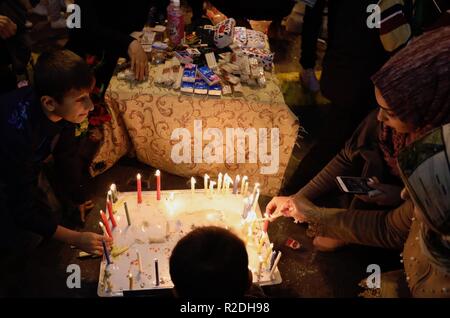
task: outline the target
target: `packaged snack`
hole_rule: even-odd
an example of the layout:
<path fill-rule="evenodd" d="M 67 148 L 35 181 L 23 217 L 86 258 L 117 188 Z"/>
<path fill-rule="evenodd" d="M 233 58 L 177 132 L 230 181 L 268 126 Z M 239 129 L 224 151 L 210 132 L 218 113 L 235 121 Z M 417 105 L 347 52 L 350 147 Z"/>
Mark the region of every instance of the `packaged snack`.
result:
<path fill-rule="evenodd" d="M 182 80 L 184 82 L 189 82 L 194 83 L 196 78 L 196 76 L 197 66 L 194 64 L 186 64 L 184 68 L 184 70 Z"/>
<path fill-rule="evenodd" d="M 239 83 L 233 86 L 233 94 L 236 96 L 242 96 L 243 94 L 243 88 L 241 84 Z"/>
<path fill-rule="evenodd" d="M 203 66 L 198 68 L 198 72 L 201 77 L 208 85 L 212 85 L 220 82 L 220 78 L 209 68 L 207 66 Z"/>
<path fill-rule="evenodd" d="M 198 49 L 194 48 L 187 48 L 186 50 L 189 55 L 193 58 L 198 57 L 202 54 L 201 53 Z"/>
<path fill-rule="evenodd" d="M 194 83 L 192 82 L 182 82 L 181 85 L 180 90 L 182 93 L 191 94 L 194 92 Z"/>
<path fill-rule="evenodd" d="M 194 93 L 197 94 L 202 95 L 206 95 L 208 92 L 208 85 L 203 79 L 197 78 L 194 84 Z"/>
<path fill-rule="evenodd" d="M 177 51 L 176 50 L 175 55 L 180 62 L 180 63 L 184 64 L 188 64 L 193 62 L 193 58 L 192 57 L 187 50 L 182 50 L 184 51 Z"/>
<path fill-rule="evenodd" d="M 222 88 L 222 93 L 224 96 L 227 95 L 231 95 L 232 93 L 232 89 L 230 85 L 223 85 Z"/>
<path fill-rule="evenodd" d="M 274 54 L 268 50 L 264 49 L 250 48 L 245 48 L 241 51 L 245 54 L 250 58 L 255 58 L 262 64 L 265 69 L 271 69 L 273 64 Z"/>
<path fill-rule="evenodd" d="M 208 67 L 213 70 L 217 68 L 218 67 L 217 62 L 215 56 L 213 52 L 210 52 L 205 54 L 205 57 Z"/>
<path fill-rule="evenodd" d="M 216 26 L 214 34 L 214 41 L 215 45 L 219 48 L 223 48 L 233 43 L 234 37 L 234 28 L 236 23 L 234 19 L 232 17 L 221 22 Z"/>
<path fill-rule="evenodd" d="M 209 86 L 208 95 L 213 96 L 221 96 L 222 92 L 222 86 L 219 84 L 216 84 Z"/>
<path fill-rule="evenodd" d="M 159 42 L 154 42 L 152 45 L 152 46 L 154 49 L 165 50 L 168 48 L 168 45 L 165 43 L 158 41 Z"/>
<path fill-rule="evenodd" d="M 172 86 L 172 88 L 176 90 L 180 89 L 183 75 L 184 70 L 181 66 L 177 66 L 179 67 L 177 72 L 174 78 L 174 82 Z"/>

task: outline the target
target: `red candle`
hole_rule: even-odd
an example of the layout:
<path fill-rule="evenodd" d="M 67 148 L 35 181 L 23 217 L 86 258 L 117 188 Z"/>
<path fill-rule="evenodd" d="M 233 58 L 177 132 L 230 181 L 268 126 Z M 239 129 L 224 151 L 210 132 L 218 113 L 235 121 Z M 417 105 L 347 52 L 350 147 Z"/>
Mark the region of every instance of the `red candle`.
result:
<path fill-rule="evenodd" d="M 157 190 L 157 200 L 159 201 L 161 198 L 161 181 L 160 170 L 157 170 L 155 174 L 156 178 Z"/>
<path fill-rule="evenodd" d="M 112 234 L 109 224 L 108 220 L 105 213 L 101 210 L 100 209 L 100 213 L 102 221 L 104 225 L 109 236 L 110 237 L 112 238 Z"/>
<path fill-rule="evenodd" d="M 142 203 L 142 192 L 141 179 L 141 175 L 139 174 L 137 174 L 137 200 L 138 204 Z"/>
<path fill-rule="evenodd" d="M 110 220 L 111 220 L 112 226 L 114 229 L 117 225 L 117 224 L 115 220 L 113 212 L 113 208 L 112 201 L 109 199 L 107 199 L 107 208 L 109 215 Z"/>

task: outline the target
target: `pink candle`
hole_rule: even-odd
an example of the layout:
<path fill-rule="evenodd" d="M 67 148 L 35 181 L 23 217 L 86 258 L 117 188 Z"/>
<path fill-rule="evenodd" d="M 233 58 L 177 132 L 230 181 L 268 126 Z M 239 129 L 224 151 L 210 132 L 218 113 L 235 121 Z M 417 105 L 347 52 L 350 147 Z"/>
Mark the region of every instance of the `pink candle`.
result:
<path fill-rule="evenodd" d="M 101 210 L 100 209 L 100 213 L 103 224 L 105 227 L 106 231 L 110 238 L 111 237 L 112 239 L 112 234 L 109 224 L 108 220 L 105 213 Z"/>
<path fill-rule="evenodd" d="M 112 202 L 108 197 L 107 202 L 107 208 L 109 215 L 110 220 L 111 220 L 112 226 L 114 229 L 117 225 L 117 224 L 115 220 L 113 212 L 113 207 Z"/>
<path fill-rule="evenodd" d="M 141 175 L 139 174 L 137 174 L 137 200 L 138 204 L 142 203 L 142 192 L 141 179 Z"/>
<path fill-rule="evenodd" d="M 159 201 L 161 198 L 161 181 L 160 170 L 157 170 L 155 174 L 156 178 L 157 190 L 157 200 Z"/>

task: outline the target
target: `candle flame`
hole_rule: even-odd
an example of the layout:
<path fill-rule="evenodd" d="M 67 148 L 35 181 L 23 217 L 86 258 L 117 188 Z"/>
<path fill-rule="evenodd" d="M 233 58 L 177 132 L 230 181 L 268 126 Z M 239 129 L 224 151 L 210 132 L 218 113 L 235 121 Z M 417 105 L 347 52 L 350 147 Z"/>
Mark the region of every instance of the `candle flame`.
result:
<path fill-rule="evenodd" d="M 156 176 L 160 176 L 160 170 L 156 170 L 155 175 Z"/>
<path fill-rule="evenodd" d="M 141 175 L 139 172 L 137 175 L 137 179 L 140 180 L 141 179 Z"/>

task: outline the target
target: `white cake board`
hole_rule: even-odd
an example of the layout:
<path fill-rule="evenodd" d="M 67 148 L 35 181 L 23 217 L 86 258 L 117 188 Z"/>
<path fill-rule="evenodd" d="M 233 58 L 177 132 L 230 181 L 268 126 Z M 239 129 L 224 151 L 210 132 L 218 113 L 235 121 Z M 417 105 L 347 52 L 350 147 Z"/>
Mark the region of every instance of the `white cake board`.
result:
<path fill-rule="evenodd" d="M 123 296 L 125 291 L 150 291 L 160 289 L 171 289 L 173 285 L 170 279 L 169 268 L 169 259 L 173 248 L 179 239 L 196 227 L 214 225 L 228 228 L 244 239 L 246 236 L 242 234 L 242 226 L 243 196 L 229 193 L 215 193 L 211 195 L 209 191 L 197 190 L 192 194 L 191 190 L 179 190 L 175 191 L 162 191 L 161 200 L 157 202 L 155 190 L 142 192 L 143 202 L 137 205 L 137 192 L 127 192 L 118 194 L 118 201 L 114 204 L 115 218 L 118 226 L 113 229 L 114 247 L 120 249 L 128 247 L 127 251 L 116 257 L 111 257 L 112 263 L 107 266 L 105 256 L 101 262 L 97 294 L 101 297 L 112 297 Z M 267 262 L 262 266 L 258 282 L 259 260 L 257 252 L 258 239 L 248 239 L 246 244 L 249 257 L 249 267 L 254 273 L 254 282 L 262 286 L 279 284 L 283 281 L 277 267 L 271 279 Z M 266 259 L 271 250 L 267 236 L 259 252 Z M 154 259 L 158 259 L 159 274 L 160 282 L 159 286 L 155 286 L 155 276 Z M 261 231 L 264 222 L 256 222 L 252 232 L 257 236 Z M 132 226 L 128 226 L 123 202 L 127 202 Z M 139 251 L 142 267 L 140 274 L 137 259 L 137 251 Z M 130 281 L 127 276 L 130 272 L 133 276 L 132 289 L 130 290 Z M 258 218 L 262 217 L 258 205 L 255 212 Z"/>

